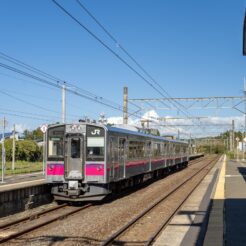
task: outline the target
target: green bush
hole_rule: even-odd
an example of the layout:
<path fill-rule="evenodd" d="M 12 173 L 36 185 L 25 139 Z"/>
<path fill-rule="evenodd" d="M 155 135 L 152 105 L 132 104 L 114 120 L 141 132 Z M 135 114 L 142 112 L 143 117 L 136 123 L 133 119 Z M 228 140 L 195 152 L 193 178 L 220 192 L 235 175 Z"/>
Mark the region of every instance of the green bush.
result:
<path fill-rule="evenodd" d="M 15 142 L 15 159 L 17 160 L 34 162 L 35 161 L 40 161 L 42 158 L 42 151 L 35 141 L 31 140 L 21 140 Z M 5 143 L 6 161 L 11 161 L 12 159 L 12 139 L 8 139 L 4 141 L 6 142 Z M 2 146 L 0 144 L 0 153 L 1 151 Z"/>

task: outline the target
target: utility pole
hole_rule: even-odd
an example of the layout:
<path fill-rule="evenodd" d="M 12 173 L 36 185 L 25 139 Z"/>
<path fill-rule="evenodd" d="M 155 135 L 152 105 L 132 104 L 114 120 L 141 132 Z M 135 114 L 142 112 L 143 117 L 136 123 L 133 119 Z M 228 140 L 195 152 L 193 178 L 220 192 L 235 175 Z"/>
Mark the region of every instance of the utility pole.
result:
<path fill-rule="evenodd" d="M 13 139 L 12 154 L 12 170 L 15 170 L 15 123 L 13 126 Z"/>
<path fill-rule="evenodd" d="M 123 124 L 128 124 L 128 87 L 124 87 L 123 94 Z"/>
<path fill-rule="evenodd" d="M 48 126 L 45 124 L 41 126 L 40 129 L 43 133 L 43 176 L 45 173 L 45 168 L 46 156 L 47 152 L 46 143 L 47 139 L 46 134 Z"/>
<path fill-rule="evenodd" d="M 3 122 L 3 126 L 2 139 L 2 178 L 1 183 L 4 183 L 4 179 L 5 163 L 6 163 L 5 160 L 5 148 L 4 144 L 5 140 L 4 142 L 5 138 L 5 130 L 6 120 L 4 116 Z"/>
<path fill-rule="evenodd" d="M 245 156 L 245 148 L 246 132 L 246 88 L 245 77 L 244 80 L 244 133 L 242 139 L 242 144 L 243 156 L 243 160 L 246 158 L 244 158 Z"/>
<path fill-rule="evenodd" d="M 238 147 L 239 138 L 237 136 L 236 140 L 237 144 L 236 152 L 236 156 L 237 162 L 239 158 L 238 159 L 239 154 L 238 156 L 238 151 L 239 145 Z"/>
<path fill-rule="evenodd" d="M 62 109 L 61 122 L 64 123 L 66 122 L 66 87 L 65 82 L 62 86 Z"/>

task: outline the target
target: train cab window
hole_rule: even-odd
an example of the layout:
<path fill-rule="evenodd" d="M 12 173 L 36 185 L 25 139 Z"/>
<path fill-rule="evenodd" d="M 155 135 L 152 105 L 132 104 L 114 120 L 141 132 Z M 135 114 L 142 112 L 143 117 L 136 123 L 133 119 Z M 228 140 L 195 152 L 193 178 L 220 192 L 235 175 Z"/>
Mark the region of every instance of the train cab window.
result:
<path fill-rule="evenodd" d="M 80 158 L 80 156 L 81 150 L 80 152 L 81 146 L 80 148 L 81 144 L 80 138 L 72 138 L 71 141 L 71 158 Z"/>
<path fill-rule="evenodd" d="M 48 152 L 48 157 L 63 157 L 64 152 L 64 148 L 63 139 L 62 137 L 50 137 L 49 140 L 48 145 L 49 143 Z"/>
<path fill-rule="evenodd" d="M 104 137 L 88 137 L 87 140 L 87 161 L 104 161 Z"/>
<path fill-rule="evenodd" d="M 49 127 L 47 134 L 47 159 L 50 161 L 63 161 L 64 159 L 64 135 L 65 131 L 64 126 L 58 126 L 50 128 Z"/>

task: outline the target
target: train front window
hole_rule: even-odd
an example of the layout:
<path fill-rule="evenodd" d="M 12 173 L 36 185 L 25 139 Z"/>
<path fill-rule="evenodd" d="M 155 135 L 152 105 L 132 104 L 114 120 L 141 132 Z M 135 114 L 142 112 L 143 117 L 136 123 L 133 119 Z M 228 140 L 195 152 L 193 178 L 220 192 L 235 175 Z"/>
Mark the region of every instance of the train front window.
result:
<path fill-rule="evenodd" d="M 60 161 L 64 160 L 64 133 L 65 129 L 64 126 L 59 126 L 57 127 L 53 127 L 49 129 L 48 128 L 47 143 L 47 154 L 48 160 L 56 161 Z"/>
<path fill-rule="evenodd" d="M 87 140 L 87 161 L 104 161 L 104 137 L 88 137 Z"/>
<path fill-rule="evenodd" d="M 49 140 L 48 157 L 63 157 L 64 153 L 64 151 L 63 138 L 61 137 L 50 137 Z"/>

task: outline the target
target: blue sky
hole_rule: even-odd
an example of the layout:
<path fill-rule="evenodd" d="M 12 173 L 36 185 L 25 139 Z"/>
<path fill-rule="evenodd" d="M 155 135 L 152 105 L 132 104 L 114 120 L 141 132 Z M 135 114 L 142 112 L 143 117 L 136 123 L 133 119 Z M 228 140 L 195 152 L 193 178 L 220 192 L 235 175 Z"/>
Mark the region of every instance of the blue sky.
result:
<path fill-rule="evenodd" d="M 246 2 L 238 0 L 179 1 L 175 0 L 121 0 L 117 1 L 109 0 L 80 0 L 117 39 L 173 97 L 222 96 L 242 96 L 243 78 L 246 73 L 246 58 L 242 56 L 242 27 Z M 159 95 L 68 17 L 49 0 L 36 1 L 28 0 L 1 0 L 0 5 L 0 51 L 27 63 L 93 93 L 121 104 L 123 86 L 129 86 L 129 97 L 133 98 L 152 97 L 161 97 Z M 0 102 L 0 118 L 7 109 L 9 113 L 21 115 L 33 114 L 33 117 L 48 118 L 53 117 L 51 121 L 59 121 L 59 113 L 61 109 L 61 93 L 58 89 L 43 85 L 2 68 L 0 68 L 0 91 L 28 101 L 24 103 L 1 93 Z M 107 117 L 114 116 L 118 118 L 121 114 L 108 108 L 68 94 L 67 99 L 68 120 L 75 120 L 85 115 L 95 119 L 103 111 Z M 73 0 L 58 0 L 61 4 L 111 47 L 120 56 L 125 57 L 121 50 L 102 31 Z M 33 128 L 43 123 L 39 120 L 16 116 L 6 115 L 10 125 L 16 123 L 23 127 Z M 220 114 L 225 117 L 238 116 L 239 112 L 225 111 Z M 28 102 L 47 108 L 50 112 L 28 104 Z M 168 112 L 158 112 L 163 117 Z M 0 57 L 0 62 L 6 63 Z"/>

